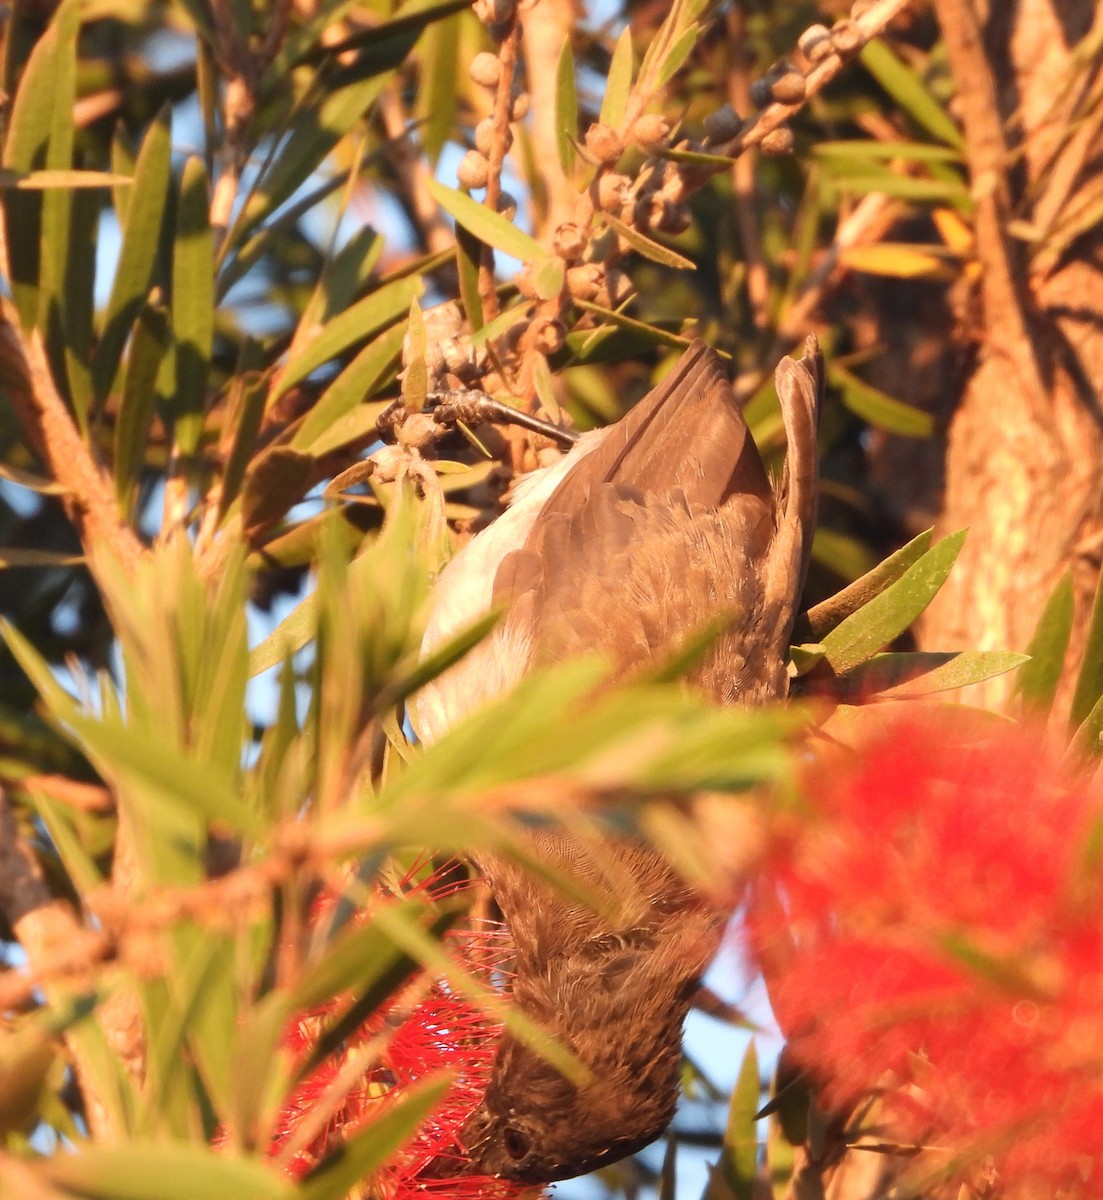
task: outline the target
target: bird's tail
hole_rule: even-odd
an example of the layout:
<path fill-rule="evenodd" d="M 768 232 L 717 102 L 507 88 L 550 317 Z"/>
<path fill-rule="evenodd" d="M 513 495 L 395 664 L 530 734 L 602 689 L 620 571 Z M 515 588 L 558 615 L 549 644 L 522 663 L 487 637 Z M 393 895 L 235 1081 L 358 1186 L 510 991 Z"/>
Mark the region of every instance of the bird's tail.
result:
<path fill-rule="evenodd" d="M 824 363 L 816 337 L 807 337 L 802 359 L 783 358 L 776 369 L 775 378 L 788 444 L 784 470 L 779 490 L 777 530 L 769 552 L 765 580 L 764 611 L 767 616 L 766 631 L 782 663 L 787 661 L 788 645 L 807 574 L 816 515 L 818 487 L 818 426 L 824 388 Z"/>

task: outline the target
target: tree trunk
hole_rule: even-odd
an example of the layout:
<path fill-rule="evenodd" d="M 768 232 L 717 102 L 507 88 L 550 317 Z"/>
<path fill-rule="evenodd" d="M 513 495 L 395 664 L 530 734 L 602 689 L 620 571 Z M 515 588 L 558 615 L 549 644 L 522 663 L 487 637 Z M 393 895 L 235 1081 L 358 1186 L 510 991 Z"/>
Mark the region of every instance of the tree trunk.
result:
<path fill-rule="evenodd" d="M 1029 0 L 985 6 L 978 0 L 935 0 L 957 89 L 958 114 L 965 130 L 977 215 L 977 248 L 982 268 L 983 342 L 950 427 L 940 533 L 967 526 L 971 533 L 952 577 L 924 618 L 919 634 L 924 648 L 1025 648 L 1054 583 L 1071 567 L 1078 603 L 1068 667 L 1079 661 L 1103 551 L 1103 282 L 1101 222 L 1087 219 L 1103 200 L 1103 0 Z M 967 700 L 998 707 L 1011 685 L 1005 676 L 970 690 Z"/>

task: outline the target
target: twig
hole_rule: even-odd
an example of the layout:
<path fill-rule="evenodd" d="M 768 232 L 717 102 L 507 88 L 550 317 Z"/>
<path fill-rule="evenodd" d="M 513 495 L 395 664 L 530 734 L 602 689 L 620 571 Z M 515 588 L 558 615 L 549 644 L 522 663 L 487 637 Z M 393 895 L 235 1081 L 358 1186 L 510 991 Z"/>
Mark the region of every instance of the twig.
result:
<path fill-rule="evenodd" d="M 500 47 L 499 53 L 500 73 L 495 94 L 491 118 L 493 122 L 493 135 L 488 154 L 488 174 L 484 203 L 492 211 L 496 211 L 501 192 L 501 174 L 510 137 L 509 127 L 512 104 L 512 84 L 516 68 L 520 23 L 515 13 L 510 19 L 510 27 Z M 479 292 L 485 322 L 492 320 L 500 313 L 495 279 L 493 247 L 483 244 L 479 270 Z"/>
<path fill-rule="evenodd" d="M 763 329 L 768 321 L 769 293 L 769 278 L 762 251 L 756 199 L 755 154 L 751 152 L 738 156 L 731 169 L 733 195 L 746 273 L 745 287 L 754 325 Z M 728 78 L 729 103 L 736 112 L 747 112 L 750 106 L 750 90 L 742 48 L 745 32 L 742 9 L 734 5 L 728 17 L 729 38 L 737 58 Z"/>

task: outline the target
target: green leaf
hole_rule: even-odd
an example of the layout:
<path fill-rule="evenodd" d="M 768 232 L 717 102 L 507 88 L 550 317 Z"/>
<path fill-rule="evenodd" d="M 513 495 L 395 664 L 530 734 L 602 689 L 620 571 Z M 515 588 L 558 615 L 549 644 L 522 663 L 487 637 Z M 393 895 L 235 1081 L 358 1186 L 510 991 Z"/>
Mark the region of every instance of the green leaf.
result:
<path fill-rule="evenodd" d="M 483 244 L 479 238 L 461 225 L 457 225 L 455 230 L 456 238 L 456 259 L 461 303 L 470 325 L 476 336 L 484 329 L 484 316 L 481 296 L 479 292 L 479 273 Z"/>
<path fill-rule="evenodd" d="M 885 90 L 918 125 L 947 145 L 960 150 L 965 150 L 964 140 L 957 126 L 933 95 L 920 76 L 903 62 L 882 39 L 874 39 L 863 48 L 859 56 L 861 62 Z"/>
<path fill-rule="evenodd" d="M 33 1127 L 37 1122 L 39 1100 L 55 1057 L 55 1048 L 52 1040 L 35 1024 L 24 1024 L 14 1032 L 7 1030 L 0 1037 L 0 1080 L 4 1081 L 0 1093 L 0 1136 Z"/>
<path fill-rule="evenodd" d="M 75 87 L 75 40 L 79 17 L 78 0 L 66 0 L 57 10 L 47 30 L 30 52 L 12 105 L 4 145 L 3 166 L 21 177 L 45 165 L 56 168 L 64 143 L 68 143 L 69 158 L 61 165 L 71 167 L 72 105 L 65 102 Z M 38 315 L 41 237 L 45 232 L 41 196 L 9 193 L 3 197 L 7 225 L 11 293 L 24 325 L 30 327 Z M 50 237 L 56 236 L 60 215 L 55 208 Z M 56 287 L 56 257 L 48 273 Z M 58 250 L 52 243 L 45 246 L 47 254 L 56 255 Z M 49 145 L 55 134 L 59 139 L 52 155 Z"/>
<path fill-rule="evenodd" d="M 691 25 L 680 36 L 669 49 L 659 65 L 657 82 L 659 87 L 665 86 L 685 63 L 697 42 L 701 32 L 699 26 Z"/>
<path fill-rule="evenodd" d="M 962 151 L 955 147 L 908 141 L 841 140 L 820 142 L 810 148 L 814 156 L 827 159 L 840 159 L 846 162 L 862 162 L 866 160 L 884 161 L 903 160 L 926 163 L 931 162 L 961 163 Z"/>
<path fill-rule="evenodd" d="M 634 72 L 634 61 L 631 26 L 626 25 L 618 39 L 611 60 L 598 122 L 618 129 L 624 120 Z"/>
<path fill-rule="evenodd" d="M 603 220 L 644 257 L 660 264 L 683 270 L 694 270 L 696 265 L 692 261 L 672 249 L 657 242 L 643 234 L 633 227 L 610 215 L 606 215 Z"/>
<path fill-rule="evenodd" d="M 415 276 L 396 279 L 383 285 L 324 324 L 313 339 L 307 342 L 287 365 L 280 377 L 275 395 L 281 395 L 315 370 L 353 345 L 364 340 L 407 313 L 411 304 L 424 291 L 421 279 Z"/>
<path fill-rule="evenodd" d="M 649 345 L 661 345 L 673 347 L 681 350 L 689 346 L 691 340 L 686 337 L 630 317 L 623 313 L 608 309 L 587 301 L 575 301 L 576 307 L 600 316 L 610 324 L 643 335 Z"/>
<path fill-rule="evenodd" d="M 85 561 L 83 555 L 49 550 L 36 547 L 0 547 L 0 568 L 73 566 Z"/>
<path fill-rule="evenodd" d="M 162 361 L 168 350 L 170 337 L 167 316 L 163 308 L 146 305 L 141 311 L 137 321 L 124 376 L 121 401 L 114 432 L 114 473 L 116 496 L 126 512 L 130 511 L 133 486 L 143 465 L 149 430 L 154 413 L 158 379 Z"/>
<path fill-rule="evenodd" d="M 306 416 L 290 442 L 293 448 L 320 455 L 332 448 L 328 442 L 336 422 L 357 408 L 385 377 L 400 353 L 405 334 L 405 326 L 397 325 L 374 337 L 329 385 Z"/>
<path fill-rule="evenodd" d="M 145 1143 L 136 1140 L 120 1148 L 87 1146 L 76 1154 L 57 1154 L 37 1165 L 47 1182 L 82 1200 L 194 1200 L 198 1197 L 231 1197 L 235 1200 L 294 1200 L 302 1194 L 291 1181 L 277 1173 L 276 1169 L 257 1159 L 238 1157 L 200 1144 L 172 1142 Z"/>
<path fill-rule="evenodd" d="M 169 195 L 171 156 L 171 109 L 166 105 L 145 136 L 137 160 L 126 225 L 100 338 L 93 361 L 93 382 L 96 401 L 101 404 L 111 390 L 124 347 L 153 282 L 158 256 L 161 233 Z"/>
<path fill-rule="evenodd" d="M 1101 697 L 1074 732 L 1069 745 L 1069 755 L 1074 758 L 1095 758 L 1103 754 L 1103 697 Z"/>
<path fill-rule="evenodd" d="M 1103 585 L 1096 593 L 1082 661 L 1075 688 L 1069 716 L 1070 727 L 1075 728 L 1083 722 L 1103 695 Z"/>
<path fill-rule="evenodd" d="M 814 532 L 811 549 L 811 556 L 814 561 L 825 566 L 843 579 L 856 580 L 871 570 L 875 561 L 866 543 L 857 537 L 821 525 Z"/>
<path fill-rule="evenodd" d="M 297 1193 L 301 1200 L 343 1200 L 352 1188 L 381 1167 L 408 1141 L 443 1098 L 451 1081 L 447 1075 L 439 1075 L 404 1088 L 398 1101 L 388 1104 L 368 1126 L 347 1140 L 344 1145 L 321 1163 L 301 1184 Z M 234 1200 L 241 1200 L 235 1193 Z"/>
<path fill-rule="evenodd" d="M 430 164 L 435 167 L 440 155 L 451 134 L 458 102 L 457 85 L 461 77 L 459 62 L 463 17 L 458 13 L 431 26 L 426 32 L 419 51 L 419 86 L 415 115 L 420 124 L 422 148 Z"/>
<path fill-rule="evenodd" d="M 666 1146 L 657 1184 L 657 1200 L 676 1200 L 677 1196 L 676 1180 L 677 1176 L 677 1139 L 672 1131 L 668 1131 L 666 1138 Z"/>
<path fill-rule="evenodd" d="M 172 322 L 175 351 L 176 391 L 172 407 L 175 417 L 174 439 L 182 453 L 189 456 L 197 451 L 203 426 L 206 390 L 213 343 L 215 318 L 214 239 L 209 220 L 209 193 L 207 175 L 202 160 L 192 155 L 185 163 L 180 185 L 173 250 Z"/>
<path fill-rule="evenodd" d="M 426 327 L 420 307 L 415 299 L 410 306 L 405 344 L 407 349 L 403 382 L 403 400 L 408 410 L 420 412 L 424 408 L 428 392 L 428 380 Z"/>
<path fill-rule="evenodd" d="M 848 617 L 856 612 L 898 579 L 927 552 L 931 545 L 933 530 L 927 530 L 884 560 L 872 570 L 835 595 L 815 606 L 799 617 L 794 630 L 793 639 L 796 643 L 818 641 Z"/>
<path fill-rule="evenodd" d="M 69 191 L 131 185 L 132 177 L 113 173 L 65 167 L 67 168 L 51 168 L 22 173 L 0 168 L 0 189 L 12 188 L 33 191 L 60 190 Z"/>
<path fill-rule="evenodd" d="M 718 1169 L 724 1186 L 717 1187 L 717 1180 L 712 1180 L 706 1194 L 709 1200 L 719 1200 L 723 1197 L 733 1197 L 737 1200 L 752 1200 L 755 1189 L 758 1142 L 756 1127 L 756 1115 L 760 1106 L 761 1087 L 755 1042 L 752 1037 L 745 1053 L 731 1098 Z"/>
<path fill-rule="evenodd" d="M 336 73 L 334 79 L 339 82 L 395 69 L 405 61 L 421 35 L 429 26 L 469 7 L 469 0 L 410 0 L 389 20 L 358 31 L 338 41 L 324 43 L 319 35 L 326 27 L 333 28 L 337 18 L 328 12 L 329 6 L 324 6 L 314 15 L 315 29 L 314 45 L 301 51 L 298 62 L 320 62 L 326 60 L 353 58 L 354 62 Z M 283 85 L 284 66 L 278 57 L 273 71 L 278 87 Z M 337 5 L 337 12 L 352 5 Z M 320 29 L 316 23 L 320 17 L 322 21 Z"/>
<path fill-rule="evenodd" d="M 925 609 L 944 583 L 962 547 L 967 532 L 962 530 L 946 537 L 906 570 L 902 576 L 821 638 L 828 662 L 837 674 L 844 674 L 870 659 L 874 653 L 900 636 Z"/>
<path fill-rule="evenodd" d="M 837 364 L 828 367 L 828 377 L 833 386 L 840 388 L 843 404 L 857 416 L 890 433 L 905 437 L 924 438 L 931 436 L 934 430 L 934 421 L 932 415 L 905 403 L 866 383 Z"/>
<path fill-rule="evenodd" d="M 974 652 L 914 652 L 878 654 L 848 673 L 842 683 L 841 695 L 845 698 L 857 697 L 867 700 L 905 699 L 965 687 L 1013 670 L 1029 661 L 1028 655 L 1003 651 L 978 651 Z"/>
<path fill-rule="evenodd" d="M 539 243 L 503 217 L 461 192 L 431 179 L 427 181 L 427 189 L 436 201 L 462 226 L 485 243 L 525 263 L 541 264 L 549 257 Z"/>
<path fill-rule="evenodd" d="M 1030 661 L 1019 671 L 1014 691 L 1021 698 L 1024 708 L 1034 713 L 1045 714 L 1050 711 L 1062 675 L 1074 618 L 1074 589 L 1071 573 L 1066 573 L 1057 584 L 1048 600 L 1026 651 Z"/>
<path fill-rule="evenodd" d="M 933 179 L 901 174 L 888 169 L 879 171 L 870 166 L 861 173 L 847 174 L 823 181 L 825 196 L 831 200 L 839 194 L 852 195 L 865 195 L 879 193 L 899 199 L 921 202 L 941 202 L 953 205 L 963 211 L 972 211 L 973 201 L 965 181 L 957 179 Z"/>
<path fill-rule="evenodd" d="M 121 182 L 112 186 L 112 202 L 121 232 L 125 231 L 136 163 L 136 157 L 121 125 L 116 127 L 111 143 L 110 152 L 111 173 L 121 180 L 127 181 L 125 185 Z"/>
<path fill-rule="evenodd" d="M 66 319 L 68 271 L 70 253 L 72 194 L 71 189 L 50 189 L 42 204 L 42 238 L 38 325 L 45 333 L 47 351 L 55 378 L 67 381 Z M 77 90 L 77 36 L 80 20 L 78 7 L 70 2 L 61 6 L 54 29 L 57 35 L 54 78 L 53 117 L 45 163 L 48 172 L 69 171 L 72 166 L 75 135 L 72 112 Z M 86 424 L 86 412 L 82 404 L 75 409 L 83 429 Z"/>
<path fill-rule="evenodd" d="M 823 660 L 826 653 L 821 643 L 803 643 L 790 647 L 790 662 L 788 671 L 790 678 L 798 678 L 807 674 Z"/>
<path fill-rule="evenodd" d="M 572 175 L 575 163 L 575 140 L 578 136 L 578 104 L 575 79 L 575 66 L 570 35 L 564 40 L 557 64 L 554 116 L 556 143 L 561 168 L 568 178 Z"/>
<path fill-rule="evenodd" d="M 229 384 L 229 396 L 226 404 L 228 425 L 233 431 L 231 448 L 226 460 L 219 499 L 220 505 L 220 517 L 224 516 L 237 498 L 255 449 L 269 389 L 270 378 L 268 374 L 251 369 L 256 356 L 256 345 L 247 338 L 243 344 L 236 371 Z"/>

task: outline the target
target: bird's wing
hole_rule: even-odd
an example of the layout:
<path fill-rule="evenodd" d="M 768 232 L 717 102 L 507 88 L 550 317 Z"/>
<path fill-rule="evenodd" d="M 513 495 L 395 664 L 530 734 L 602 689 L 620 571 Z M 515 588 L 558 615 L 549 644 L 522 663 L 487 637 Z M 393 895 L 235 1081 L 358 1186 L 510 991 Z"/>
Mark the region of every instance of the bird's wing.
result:
<path fill-rule="evenodd" d="M 569 472 L 545 505 L 543 513 L 575 512 L 595 483 L 615 483 L 643 491 L 681 489 L 692 506 L 716 507 L 734 494 L 751 494 L 770 501 L 770 485 L 719 356 L 699 339 L 693 342 L 667 376 L 603 437 L 597 448 Z"/>

